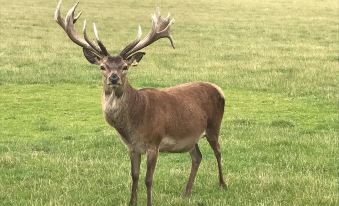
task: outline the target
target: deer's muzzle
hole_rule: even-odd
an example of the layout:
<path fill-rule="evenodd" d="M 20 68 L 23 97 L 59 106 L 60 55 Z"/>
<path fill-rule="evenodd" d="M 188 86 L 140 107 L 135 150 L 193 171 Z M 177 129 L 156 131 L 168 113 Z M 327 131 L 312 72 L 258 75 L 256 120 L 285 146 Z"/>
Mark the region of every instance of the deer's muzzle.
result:
<path fill-rule="evenodd" d="M 119 77 L 117 74 L 113 74 L 108 78 L 109 82 L 110 83 L 114 85 L 118 83 L 120 78 Z"/>

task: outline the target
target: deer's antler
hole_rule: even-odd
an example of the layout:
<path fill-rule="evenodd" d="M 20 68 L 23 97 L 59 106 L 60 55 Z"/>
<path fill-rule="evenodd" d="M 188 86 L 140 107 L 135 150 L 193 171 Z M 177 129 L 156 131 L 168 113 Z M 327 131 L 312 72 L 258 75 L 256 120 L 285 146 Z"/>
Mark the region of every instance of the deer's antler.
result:
<path fill-rule="evenodd" d="M 95 25 L 93 22 L 93 27 L 96 39 L 96 45 L 94 42 L 90 41 L 87 35 L 86 28 L 86 20 L 84 20 L 83 33 L 84 37 L 83 38 L 76 32 L 75 28 L 75 24 L 81 15 L 82 13 L 81 11 L 76 17 L 75 14 L 75 10 L 79 3 L 78 1 L 67 13 L 65 19 L 62 18 L 60 13 L 60 9 L 62 1 L 63 0 L 60 0 L 56 8 L 54 18 L 56 21 L 63 29 L 72 41 L 84 49 L 85 49 L 89 51 L 98 57 L 101 58 L 109 55 L 108 51 L 100 40 L 98 36 L 98 33 Z"/>
<path fill-rule="evenodd" d="M 173 48 L 175 48 L 173 39 L 170 33 L 170 26 L 174 23 L 174 19 L 170 17 L 169 13 L 166 18 L 161 17 L 160 14 L 159 8 L 158 7 L 156 13 L 151 16 L 152 22 L 152 26 L 151 30 L 145 38 L 141 40 L 141 28 L 139 25 L 138 31 L 137 38 L 132 42 L 125 47 L 120 53 L 120 55 L 124 58 L 126 58 L 132 54 L 146 47 L 156 41 L 162 38 L 168 38 Z"/>

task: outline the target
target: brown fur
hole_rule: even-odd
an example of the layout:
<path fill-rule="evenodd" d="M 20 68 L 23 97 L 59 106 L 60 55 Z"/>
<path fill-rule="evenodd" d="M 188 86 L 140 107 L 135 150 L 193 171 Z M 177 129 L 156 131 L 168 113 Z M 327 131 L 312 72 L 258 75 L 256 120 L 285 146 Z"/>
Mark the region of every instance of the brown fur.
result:
<path fill-rule="evenodd" d="M 150 88 L 137 90 L 131 87 L 128 82 L 126 74 L 121 68 L 125 64 L 115 62 L 112 64 L 105 63 L 103 74 L 103 82 L 104 86 L 102 100 L 103 110 L 106 121 L 117 130 L 123 141 L 128 147 L 131 160 L 132 192 L 131 193 L 130 205 L 135 205 L 137 201 L 137 193 L 140 165 L 140 155 L 146 153 L 147 157 L 147 170 L 145 182 L 147 189 L 147 205 L 152 205 L 152 181 L 158 154 L 160 152 L 189 152 L 192 159 L 192 166 L 190 176 L 184 192 L 184 196 L 190 196 L 194 181 L 202 156 L 198 146 L 198 140 L 205 135 L 214 152 L 218 163 L 219 181 L 220 186 L 226 187 L 222 172 L 220 146 L 218 142 L 219 132 L 224 110 L 225 103 L 224 96 L 221 89 L 217 86 L 213 84 L 204 82 L 188 83 L 169 88 L 159 90 Z M 120 80 L 118 86 L 113 86 L 107 83 L 109 77 L 113 74 L 117 74 Z"/>
<path fill-rule="evenodd" d="M 147 166 L 145 182 L 147 189 L 147 205 L 152 206 L 152 188 L 153 176 L 159 152 L 189 152 L 192 160 L 191 172 L 184 192 L 184 196 L 190 195 L 194 181 L 202 156 L 198 144 L 200 138 L 205 135 L 217 159 L 220 186 L 226 186 L 222 172 L 220 147 L 218 140 L 220 127 L 224 111 L 224 96 L 220 88 L 213 84 L 201 82 L 184 84 L 162 90 L 154 89 L 145 89 L 137 90 L 131 87 L 127 79 L 128 67 L 137 65 L 146 53 L 139 51 L 161 38 L 168 38 L 174 49 L 174 43 L 169 30 L 174 21 L 170 16 L 165 18 L 161 17 L 159 10 L 152 16 L 152 25 L 150 33 L 143 39 L 141 39 L 141 27 L 139 27 L 137 38 L 129 44 L 116 56 L 111 56 L 99 38 L 97 30 L 94 25 L 95 42 L 90 41 L 86 32 L 86 23 L 84 27 L 84 35 L 77 34 L 75 24 L 79 16 L 75 15 L 76 4 L 68 11 L 65 20 L 61 15 L 60 8 L 62 4 L 60 0 L 56 8 L 54 18 L 74 43 L 82 47 L 85 58 L 91 63 L 99 65 L 101 69 L 103 82 L 102 107 L 105 118 L 109 125 L 115 128 L 128 148 L 131 162 L 131 171 L 132 183 L 130 205 L 135 205 L 137 201 L 137 193 L 140 168 L 141 154 L 147 153 Z"/>
<path fill-rule="evenodd" d="M 164 152 L 186 152 L 190 151 L 205 132 L 213 130 L 219 130 L 224 110 L 224 101 L 223 94 L 213 85 L 209 83 L 198 82 L 180 85 L 162 90 L 154 89 L 148 89 L 134 90 L 127 82 L 122 89 L 123 93 L 119 98 L 116 94 L 116 90 L 112 90 L 112 93 L 106 92 L 107 88 L 103 91 L 103 110 L 106 121 L 117 130 L 130 150 L 133 150 L 144 153 L 148 144 L 157 147 L 161 145 L 163 138 L 169 138 L 174 142 L 185 142 L 185 145 L 175 144 L 171 147 L 158 148 Z"/>

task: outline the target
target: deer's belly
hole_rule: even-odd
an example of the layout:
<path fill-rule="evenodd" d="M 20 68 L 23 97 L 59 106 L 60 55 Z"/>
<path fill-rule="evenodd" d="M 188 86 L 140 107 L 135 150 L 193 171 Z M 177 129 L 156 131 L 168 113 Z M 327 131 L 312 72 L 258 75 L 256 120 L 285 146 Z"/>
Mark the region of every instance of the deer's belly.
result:
<path fill-rule="evenodd" d="M 195 137 L 176 138 L 175 138 L 167 136 L 163 138 L 159 146 L 160 153 L 161 152 L 187 152 L 193 149 L 195 145 L 203 135 L 204 134 L 202 134 Z"/>

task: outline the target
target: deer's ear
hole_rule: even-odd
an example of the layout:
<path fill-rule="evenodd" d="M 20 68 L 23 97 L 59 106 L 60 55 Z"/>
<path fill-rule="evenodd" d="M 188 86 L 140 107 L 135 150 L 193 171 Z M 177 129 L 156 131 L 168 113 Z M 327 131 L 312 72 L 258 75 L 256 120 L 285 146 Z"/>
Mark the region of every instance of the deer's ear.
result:
<path fill-rule="evenodd" d="M 137 66 L 139 62 L 143 57 L 145 54 L 145 52 L 139 52 L 135 53 L 128 57 L 126 61 L 129 66 L 131 65 L 133 66 Z"/>
<path fill-rule="evenodd" d="M 89 62 L 92 64 L 100 65 L 99 64 L 100 59 L 94 54 L 89 50 L 85 48 L 83 48 L 83 51 L 84 55 L 88 61 Z"/>

